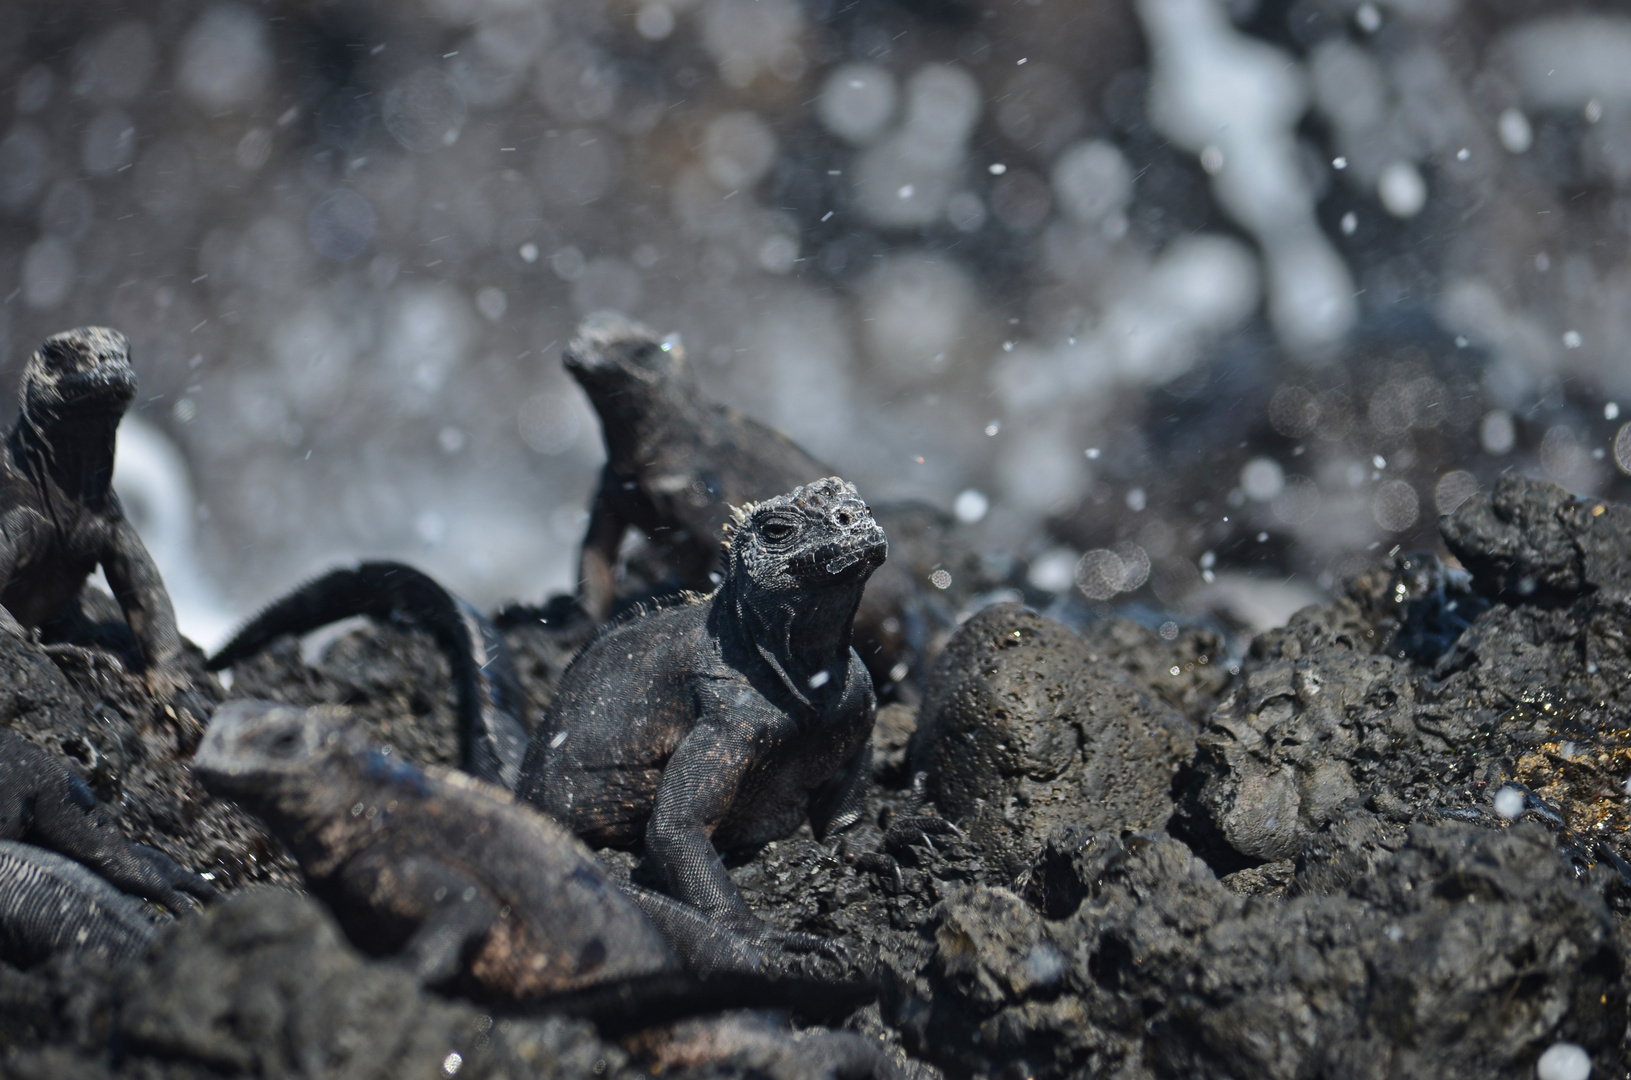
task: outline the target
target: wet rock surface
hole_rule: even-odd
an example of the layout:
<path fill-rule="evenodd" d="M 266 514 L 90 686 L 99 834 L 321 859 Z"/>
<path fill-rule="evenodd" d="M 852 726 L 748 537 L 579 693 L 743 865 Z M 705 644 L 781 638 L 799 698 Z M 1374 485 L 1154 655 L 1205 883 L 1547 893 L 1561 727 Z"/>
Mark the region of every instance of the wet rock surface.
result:
<path fill-rule="evenodd" d="M 456 1050 L 470 1075 L 597 1075 L 666 1068 L 665 1075 L 1267 1077 L 1530 1076 L 1541 1053 L 1560 1041 L 1585 1048 L 1599 1076 L 1625 1073 L 1631 943 L 1630 734 L 1623 566 L 1631 552 L 1631 511 L 1514 478 L 1442 522 L 1453 564 L 1427 554 L 1391 558 L 1231 658 L 1202 630 L 1167 636 L 1111 616 L 1076 632 L 1013 603 L 988 606 L 956 629 L 922 688 L 921 703 L 886 706 L 874 732 L 875 782 L 861 823 L 821 842 L 807 830 L 729 860 L 732 878 L 752 907 L 775 925 L 834 937 L 877 970 L 881 997 L 840 1025 L 865 1043 L 733 1018 L 614 1046 L 580 1023 L 491 1019 L 465 1003 L 417 990 L 393 965 L 355 954 L 252 819 L 200 792 L 186 774 L 186 738 L 166 725 L 105 641 L 0 648 L 0 720 L 65 759 L 119 813 L 128 834 L 215 876 L 230 897 L 205 915 L 180 920 L 143 961 L 119 970 L 64 956 L 25 970 L 0 965 L 0 1073 L 25 1076 L 430 1075 Z M 457 749 L 445 667 L 427 637 L 373 626 L 337 638 L 313 664 L 290 642 L 236 671 L 230 693 L 347 703 L 415 759 L 449 761 Z M 571 646 L 541 621 L 507 622 L 534 708 L 541 708 Z M 605 852 L 611 873 L 642 878 L 639 852 Z"/>

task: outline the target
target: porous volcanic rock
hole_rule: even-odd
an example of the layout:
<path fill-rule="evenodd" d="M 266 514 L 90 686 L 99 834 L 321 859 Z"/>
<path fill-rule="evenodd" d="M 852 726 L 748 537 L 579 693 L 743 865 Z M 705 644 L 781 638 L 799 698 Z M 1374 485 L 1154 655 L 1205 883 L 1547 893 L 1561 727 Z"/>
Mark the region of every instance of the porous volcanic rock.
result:
<path fill-rule="evenodd" d="M 948 642 L 928 681 L 911 750 L 912 767 L 927 773 L 927 792 L 942 812 L 966 831 L 972 843 L 1012 877 L 1025 867 L 1054 824 L 1070 823 L 1093 828 L 1125 827 L 1135 831 L 1162 827 L 1172 812 L 1171 779 L 1192 753 L 1194 729 L 1184 715 L 1137 683 L 1125 670 L 1101 657 L 1087 639 L 1019 604 L 991 605 L 968 620 Z"/>

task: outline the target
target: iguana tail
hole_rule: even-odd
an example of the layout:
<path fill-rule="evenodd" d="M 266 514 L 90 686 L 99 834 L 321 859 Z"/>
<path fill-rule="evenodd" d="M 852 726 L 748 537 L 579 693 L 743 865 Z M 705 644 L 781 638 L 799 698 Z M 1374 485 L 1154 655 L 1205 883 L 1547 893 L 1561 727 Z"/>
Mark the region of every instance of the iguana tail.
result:
<path fill-rule="evenodd" d="M 509 653 L 496 629 L 481 613 L 420 570 L 395 561 L 369 561 L 352 568 L 338 568 L 299 587 L 260 612 L 208 661 L 209 670 L 222 670 L 264 649 L 280 636 L 305 634 L 339 620 L 360 615 L 413 627 L 430 633 L 449 659 L 459 708 L 462 767 L 473 776 L 514 790 L 529 736 L 521 718 L 526 704 Z"/>

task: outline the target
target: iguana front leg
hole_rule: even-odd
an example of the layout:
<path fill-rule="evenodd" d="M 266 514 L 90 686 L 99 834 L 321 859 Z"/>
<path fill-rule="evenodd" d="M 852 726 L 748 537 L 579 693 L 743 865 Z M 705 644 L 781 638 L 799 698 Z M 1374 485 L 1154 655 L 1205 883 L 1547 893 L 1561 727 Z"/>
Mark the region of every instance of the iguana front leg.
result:
<path fill-rule="evenodd" d="M 159 571 L 134 528 L 121 514 L 112 525 L 99 559 L 109 584 L 124 613 L 128 625 L 140 648 L 147 667 L 146 677 L 149 690 L 161 700 L 168 701 L 191 688 L 192 679 L 181 664 L 182 644 L 173 607 Z M 199 713 L 199 721 L 207 720 L 207 714 Z"/>
<path fill-rule="evenodd" d="M 754 718 L 733 717 L 699 723 L 683 740 L 663 770 L 646 833 L 646 850 L 659 868 L 669 894 L 697 908 L 720 925 L 758 944 L 777 944 L 792 951 L 842 953 L 834 944 L 819 936 L 775 929 L 755 915 L 732 883 L 711 838 L 738 796 L 744 781 L 761 763 L 761 755 L 774 745 L 773 723 L 756 723 Z"/>
<path fill-rule="evenodd" d="M 589 521 L 580 556 L 578 591 L 579 604 L 596 624 L 603 621 L 609 616 L 616 599 L 616 572 L 622 539 L 630 523 L 625 507 L 627 500 L 621 481 L 608 467 L 602 470 L 601 479 L 592 501 Z"/>

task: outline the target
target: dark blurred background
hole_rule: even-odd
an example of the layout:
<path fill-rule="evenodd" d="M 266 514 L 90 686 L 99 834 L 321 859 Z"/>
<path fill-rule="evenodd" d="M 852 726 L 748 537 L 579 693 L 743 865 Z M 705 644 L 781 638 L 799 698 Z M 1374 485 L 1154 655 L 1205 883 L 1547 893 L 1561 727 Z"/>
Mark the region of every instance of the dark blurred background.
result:
<path fill-rule="evenodd" d="M 612 306 L 679 335 L 711 392 L 789 433 L 876 499 L 919 496 L 959 515 L 992 560 L 1046 593 L 1174 611 L 1225 608 L 1246 623 L 1271 623 L 1380 554 L 1436 544 L 1434 519 L 1511 468 L 1593 494 L 1624 498 L 1631 464 L 1631 363 L 1623 353 L 1631 311 L 1631 20 L 1621 5 L 1529 0 L 870 0 L 290 0 L 12 0 L 0 8 L 0 341 L 8 400 L 26 354 L 49 332 L 104 322 L 130 335 L 143 393 L 121 440 L 119 483 L 175 590 L 184 630 L 209 643 L 253 605 L 334 562 L 367 554 L 411 559 L 483 604 L 567 590 L 601 447 L 595 417 L 560 368 L 560 350 L 583 313 Z"/>

